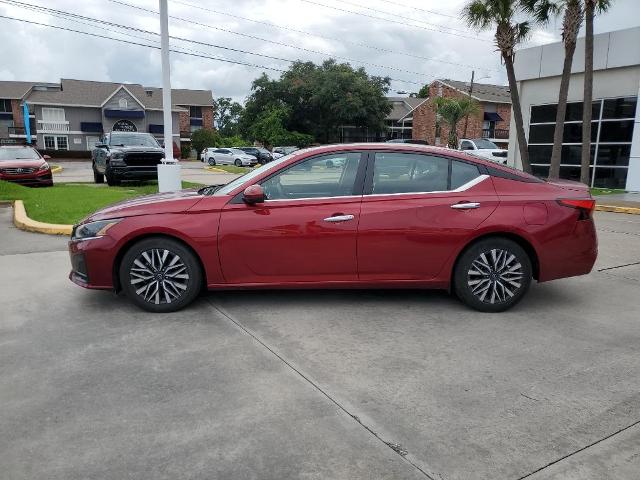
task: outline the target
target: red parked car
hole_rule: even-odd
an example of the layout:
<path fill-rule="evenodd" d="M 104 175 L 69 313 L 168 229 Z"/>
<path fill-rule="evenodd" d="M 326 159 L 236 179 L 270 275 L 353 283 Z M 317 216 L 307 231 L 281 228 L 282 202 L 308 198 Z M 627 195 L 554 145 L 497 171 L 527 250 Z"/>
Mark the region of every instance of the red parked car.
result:
<path fill-rule="evenodd" d="M 47 162 L 48 156 L 41 156 L 39 152 L 30 146 L 0 146 L 0 180 L 8 181 L 28 186 L 53 186 L 53 180 L 50 167 Z"/>
<path fill-rule="evenodd" d="M 585 185 L 567 181 L 547 182 L 514 169 L 456 151 L 418 145 L 388 143 L 336 145 L 297 151 L 250 172 L 226 185 L 143 197 L 114 205 L 95 213 L 75 227 L 69 245 L 72 263 L 71 280 L 85 288 L 122 290 L 138 306 L 157 313 L 178 310 L 193 301 L 204 286 L 210 289 L 255 288 L 432 288 L 452 290 L 465 304 L 482 311 L 504 311 L 522 299 L 533 278 L 540 282 L 590 273 L 597 255 L 597 240 L 592 214 L 595 203 Z"/>

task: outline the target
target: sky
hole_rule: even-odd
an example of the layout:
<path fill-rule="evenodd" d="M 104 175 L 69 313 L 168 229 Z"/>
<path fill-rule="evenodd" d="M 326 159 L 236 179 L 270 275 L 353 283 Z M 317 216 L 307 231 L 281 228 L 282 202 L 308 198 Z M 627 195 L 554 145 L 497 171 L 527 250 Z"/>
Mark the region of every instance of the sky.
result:
<path fill-rule="evenodd" d="M 469 80 L 473 69 L 479 83 L 506 84 L 506 74 L 493 44 L 491 32 L 476 32 L 466 27 L 459 13 L 468 0 L 212 0 L 169 0 L 171 48 L 192 54 L 171 53 L 171 79 L 173 88 L 210 89 L 215 97 L 230 97 L 241 102 L 250 94 L 252 81 L 264 72 L 274 79 L 295 60 L 321 62 L 330 57 L 365 68 L 369 74 L 392 77 L 390 96 L 402 92 L 417 92 L 421 86 L 437 78 Z M 57 82 L 61 78 L 138 83 L 148 86 L 161 86 L 160 50 L 132 44 L 159 45 L 158 0 L 24 0 L 0 0 L 0 15 L 92 33 L 86 35 L 8 19 L 0 18 L 0 43 L 3 53 L 0 65 L 0 80 L 17 80 Z M 611 10 L 595 20 L 595 33 L 640 26 L 640 0 L 613 0 Z M 561 21 L 557 19 L 546 26 L 536 26 L 524 47 L 559 41 Z M 46 12 L 25 8 L 24 3 L 60 11 Z M 110 23 L 96 24 L 91 18 Z M 119 42 L 96 35 L 124 40 Z M 240 65 L 219 60 L 252 64 Z M 119 24 L 133 29 L 122 30 Z M 74 22 L 65 12 L 74 15 Z"/>

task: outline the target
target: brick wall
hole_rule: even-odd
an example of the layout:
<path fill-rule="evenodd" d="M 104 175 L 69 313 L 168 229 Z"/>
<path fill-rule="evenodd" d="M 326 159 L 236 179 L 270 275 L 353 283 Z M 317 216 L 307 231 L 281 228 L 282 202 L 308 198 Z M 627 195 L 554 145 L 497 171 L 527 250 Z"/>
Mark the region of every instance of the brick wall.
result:
<path fill-rule="evenodd" d="M 203 128 L 212 129 L 214 128 L 213 107 L 214 106 L 203 106 L 202 108 L 203 124 Z"/>
<path fill-rule="evenodd" d="M 20 99 L 12 99 L 11 102 L 12 111 L 14 124 L 15 127 L 24 127 L 23 109 L 20 104 Z"/>
<path fill-rule="evenodd" d="M 465 94 L 457 90 L 442 84 L 436 81 L 431 84 L 429 88 L 429 99 L 417 108 L 413 113 L 413 120 L 412 139 L 426 140 L 431 146 L 436 144 L 435 130 L 436 122 L 436 115 L 434 99 L 440 96 L 447 98 L 457 98 L 465 96 Z M 481 102 L 479 115 L 469 116 L 466 138 L 482 138 L 484 111 L 483 105 Z M 505 129 L 509 128 L 511 106 L 507 104 L 497 104 L 497 113 L 503 118 L 503 122 L 497 122 L 496 128 Z M 440 145 L 446 145 L 449 133 L 449 128 L 445 123 L 441 124 Z M 458 138 L 463 138 L 464 126 L 465 121 L 463 119 L 457 126 Z"/>
<path fill-rule="evenodd" d="M 190 120 L 189 113 L 188 111 L 186 112 L 179 112 L 179 126 L 180 132 L 186 132 L 190 131 Z"/>

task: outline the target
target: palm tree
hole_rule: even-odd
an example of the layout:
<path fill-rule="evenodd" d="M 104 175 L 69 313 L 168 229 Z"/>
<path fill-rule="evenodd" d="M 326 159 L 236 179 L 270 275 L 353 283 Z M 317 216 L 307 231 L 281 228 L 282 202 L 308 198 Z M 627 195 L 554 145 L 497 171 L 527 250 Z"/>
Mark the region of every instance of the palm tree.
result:
<path fill-rule="evenodd" d="M 550 19 L 563 13 L 562 32 L 562 38 L 564 45 L 565 55 L 559 92 L 553 145 L 548 178 L 553 179 L 559 178 L 564 126 L 572 62 L 576 46 L 577 37 L 583 18 L 582 0 L 521 0 L 525 11 L 531 14 L 539 23 L 544 24 L 548 23 Z"/>
<path fill-rule="evenodd" d="M 591 160 L 591 130 L 592 110 L 591 105 L 593 98 L 593 25 L 595 13 L 601 13 L 607 10 L 611 4 L 610 0 L 585 0 L 585 59 L 584 82 L 583 107 L 582 149 L 581 156 L 581 174 L 580 178 L 581 182 L 590 185 L 590 178 L 589 171 Z"/>
<path fill-rule="evenodd" d="M 437 114 L 440 120 L 449 126 L 448 145 L 451 148 L 458 149 L 458 140 L 457 129 L 458 123 L 468 115 L 475 115 L 479 113 L 480 109 L 478 102 L 466 96 L 461 98 L 451 97 L 436 97 L 435 102 L 437 110 Z"/>

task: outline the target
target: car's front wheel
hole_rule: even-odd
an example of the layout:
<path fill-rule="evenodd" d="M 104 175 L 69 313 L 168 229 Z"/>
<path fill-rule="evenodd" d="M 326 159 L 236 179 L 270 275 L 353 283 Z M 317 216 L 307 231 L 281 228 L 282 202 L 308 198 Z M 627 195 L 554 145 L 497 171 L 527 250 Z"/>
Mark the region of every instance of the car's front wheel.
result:
<path fill-rule="evenodd" d="M 101 184 L 104 183 L 104 175 L 98 172 L 94 163 L 92 167 L 93 171 L 94 182 L 97 184 Z"/>
<path fill-rule="evenodd" d="M 208 159 L 208 164 L 211 166 L 215 166 L 216 164 L 216 162 L 214 158 L 212 157 Z"/>
<path fill-rule="evenodd" d="M 152 312 L 161 313 L 177 311 L 191 303 L 199 295 L 202 285 L 202 274 L 199 262 L 193 253 L 184 245 L 173 239 L 157 237 L 151 237 L 143 240 L 133 245 L 125 254 L 120 265 L 119 273 L 120 283 L 124 292 L 137 306 Z"/>
<path fill-rule="evenodd" d="M 532 266 L 530 258 L 524 249 L 514 241 L 506 238 L 495 237 L 481 240 L 471 245 L 461 256 L 458 260 L 455 268 L 453 281 L 455 294 L 467 305 L 477 310 L 485 312 L 500 312 L 508 309 L 521 300 L 529 288 L 532 277 Z"/>

